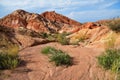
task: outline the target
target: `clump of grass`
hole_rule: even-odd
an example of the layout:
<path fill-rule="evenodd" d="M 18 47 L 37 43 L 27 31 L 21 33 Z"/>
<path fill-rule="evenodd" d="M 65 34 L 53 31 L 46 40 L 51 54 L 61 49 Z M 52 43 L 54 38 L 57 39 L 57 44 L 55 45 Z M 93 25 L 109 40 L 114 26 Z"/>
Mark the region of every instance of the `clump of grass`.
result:
<path fill-rule="evenodd" d="M 19 59 L 17 55 L 13 55 L 15 56 L 5 53 L 0 53 L 0 69 L 12 69 L 16 68 L 19 64 Z"/>
<path fill-rule="evenodd" d="M 50 57 L 50 61 L 56 62 L 55 63 L 56 66 L 63 65 L 68 65 L 66 66 L 73 64 L 71 62 L 71 58 L 68 54 L 62 53 L 56 53 L 58 54 L 54 54 L 54 55 Z"/>
<path fill-rule="evenodd" d="M 108 70 L 109 69 L 113 71 L 114 72 L 119 72 L 120 70 L 120 49 L 109 49 L 105 51 L 104 54 L 100 55 L 97 59 L 98 59 L 99 66 L 100 65 L 104 68 Z"/>
<path fill-rule="evenodd" d="M 120 19 L 114 19 L 110 21 L 107 23 L 107 24 L 110 29 L 116 32 L 120 32 Z"/>
<path fill-rule="evenodd" d="M 4 48 L 3 47 L 2 52 L 7 53 L 11 55 L 17 55 L 19 50 L 19 48 L 17 44 L 11 44 L 13 43 L 10 44 Z"/>
<path fill-rule="evenodd" d="M 13 43 L 8 39 L 6 39 L 8 38 L 2 35 L 0 35 L 1 39 L 0 40 L 0 52 L 6 53 L 9 54 L 14 55 L 18 54 L 19 48 L 19 46 L 18 45 Z"/>
<path fill-rule="evenodd" d="M 117 34 L 113 32 L 112 32 L 107 35 L 109 36 L 107 36 L 104 44 L 106 49 L 110 49 L 115 48 L 115 43 L 117 38 Z"/>
<path fill-rule="evenodd" d="M 88 31 L 89 30 L 81 30 L 78 32 L 73 34 L 70 38 L 70 42 L 71 44 L 75 44 L 78 43 L 79 45 L 79 42 L 85 42 L 86 39 L 87 41 L 87 36 L 86 35 Z"/>
<path fill-rule="evenodd" d="M 62 44 L 63 45 L 68 45 L 69 43 L 69 41 L 66 37 L 67 34 L 65 33 L 60 33 L 62 34 L 57 34 L 57 38 L 56 38 L 58 42 Z"/>
<path fill-rule="evenodd" d="M 120 72 L 120 57 L 113 62 L 111 70 L 114 72 Z"/>
<path fill-rule="evenodd" d="M 52 54 L 57 51 L 55 48 L 48 46 L 46 47 L 44 47 L 41 52 L 44 54 Z"/>
<path fill-rule="evenodd" d="M 0 42 L 0 68 L 1 70 L 6 69 L 12 69 L 16 68 L 19 64 L 20 60 L 18 56 L 18 54 L 19 48 L 17 44 L 11 43 L 13 42 L 9 40 L 6 36 L 1 34 L 0 37 L 1 37 Z"/>
<path fill-rule="evenodd" d="M 68 66 L 72 64 L 72 58 L 67 54 L 61 50 L 58 50 L 52 47 L 48 46 L 44 48 L 43 48 L 41 52 L 45 54 L 50 54 L 50 56 L 49 57 L 51 62 L 55 62 L 56 67 L 57 66 L 64 65 Z"/>

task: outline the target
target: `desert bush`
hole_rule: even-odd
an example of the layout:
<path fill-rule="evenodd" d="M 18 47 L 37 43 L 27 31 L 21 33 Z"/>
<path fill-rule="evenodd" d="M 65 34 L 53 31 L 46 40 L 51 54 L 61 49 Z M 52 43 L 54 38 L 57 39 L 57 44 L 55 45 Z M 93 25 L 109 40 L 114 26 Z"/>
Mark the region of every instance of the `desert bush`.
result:
<path fill-rule="evenodd" d="M 16 68 L 19 64 L 19 60 L 18 53 L 19 49 L 18 45 L 11 42 L 6 36 L 2 35 L 0 35 L 0 69 L 12 69 Z"/>
<path fill-rule="evenodd" d="M 99 65 L 100 65 L 104 68 L 106 69 L 110 69 L 115 72 L 119 70 L 120 66 L 119 63 L 120 65 L 120 49 L 109 49 L 105 51 L 104 54 L 103 54 L 98 57 L 97 57 Z"/>
<path fill-rule="evenodd" d="M 55 62 L 56 67 L 57 66 L 64 65 L 68 66 L 72 64 L 72 58 L 67 54 L 61 50 L 58 50 L 52 47 L 48 46 L 44 48 L 43 48 L 41 52 L 44 54 L 50 54 L 49 57 L 51 62 Z"/>
<path fill-rule="evenodd" d="M 43 38 L 47 38 L 49 35 L 50 34 L 44 33 L 40 33 L 41 37 Z"/>
<path fill-rule="evenodd" d="M 62 34 L 57 34 L 56 40 L 63 45 L 68 45 L 69 43 L 69 39 L 66 38 L 66 35 L 68 34 L 64 33 L 60 33 Z"/>
<path fill-rule="evenodd" d="M 50 57 L 50 61 L 56 62 L 55 63 L 56 66 L 63 65 L 67 65 L 68 66 L 72 64 L 71 58 L 68 54 L 61 52 L 59 52 Z"/>
<path fill-rule="evenodd" d="M 116 32 L 120 32 L 120 19 L 114 19 L 110 21 L 107 23 L 107 24 L 111 30 L 112 30 Z"/>
<path fill-rule="evenodd" d="M 19 59 L 17 55 L 12 55 L 5 53 L 0 53 L 0 69 L 12 69 L 16 68 L 19 64 Z"/>
<path fill-rule="evenodd" d="M 42 48 L 41 52 L 44 54 L 52 54 L 58 51 L 54 48 L 49 46 L 45 46 L 47 47 Z"/>

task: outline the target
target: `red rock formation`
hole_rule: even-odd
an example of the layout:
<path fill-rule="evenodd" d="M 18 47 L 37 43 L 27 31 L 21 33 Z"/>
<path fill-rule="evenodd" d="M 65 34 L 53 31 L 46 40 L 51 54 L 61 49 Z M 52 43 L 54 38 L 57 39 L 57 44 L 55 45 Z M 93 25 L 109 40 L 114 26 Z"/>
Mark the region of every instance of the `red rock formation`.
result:
<path fill-rule="evenodd" d="M 50 20 L 54 22 L 58 22 L 68 24 L 70 25 L 81 26 L 81 23 L 71 19 L 67 17 L 57 13 L 54 11 L 47 12 L 49 11 L 42 13 L 41 15 Z"/>
<path fill-rule="evenodd" d="M 66 17 L 61 15 L 54 12 L 46 12 L 40 15 L 39 14 L 31 13 L 27 12 L 23 10 L 17 10 L 12 13 L 6 16 L 1 19 L 0 20 L 0 25 L 8 27 L 17 28 L 21 27 L 25 27 L 25 28 L 33 30 L 37 32 L 56 32 L 62 29 L 63 29 L 65 28 L 61 28 L 64 27 L 64 25 L 67 24 L 67 26 L 65 26 L 66 27 L 65 29 L 68 30 L 68 28 L 72 28 L 74 27 L 71 25 L 78 26 L 82 25 L 80 23 Z M 73 27 L 68 27 L 71 26 Z"/>
<path fill-rule="evenodd" d="M 81 28 L 87 28 L 92 29 L 102 26 L 100 24 L 92 22 L 88 22 L 84 24 L 83 24 Z"/>

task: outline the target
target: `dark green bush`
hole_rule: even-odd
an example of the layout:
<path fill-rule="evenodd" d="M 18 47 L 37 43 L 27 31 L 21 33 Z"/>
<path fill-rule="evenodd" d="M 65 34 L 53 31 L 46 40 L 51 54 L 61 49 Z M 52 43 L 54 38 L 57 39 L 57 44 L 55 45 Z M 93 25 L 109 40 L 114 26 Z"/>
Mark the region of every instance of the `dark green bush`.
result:
<path fill-rule="evenodd" d="M 119 67 L 120 69 L 120 66 L 118 62 L 119 60 L 120 62 L 120 50 L 118 49 L 109 49 L 105 51 L 104 54 L 100 55 L 97 59 L 98 59 L 98 63 L 104 68 L 106 69 L 110 69 L 114 71 L 114 73 L 116 69 L 116 72 Z"/>
<path fill-rule="evenodd" d="M 50 34 L 44 33 L 40 33 L 41 37 L 43 38 L 47 38 L 49 35 Z"/>
<path fill-rule="evenodd" d="M 41 52 L 45 54 L 50 54 L 50 56 L 49 57 L 51 62 L 55 62 L 56 67 L 57 66 L 62 65 L 67 65 L 68 66 L 72 64 L 72 58 L 67 54 L 61 50 L 58 50 L 52 47 L 48 46 L 44 48 L 43 48 Z"/>
<path fill-rule="evenodd" d="M 19 64 L 19 59 L 17 55 L 15 56 L 16 55 L 12 55 L 4 53 L 0 53 L 0 69 L 12 69 L 16 68 Z"/>

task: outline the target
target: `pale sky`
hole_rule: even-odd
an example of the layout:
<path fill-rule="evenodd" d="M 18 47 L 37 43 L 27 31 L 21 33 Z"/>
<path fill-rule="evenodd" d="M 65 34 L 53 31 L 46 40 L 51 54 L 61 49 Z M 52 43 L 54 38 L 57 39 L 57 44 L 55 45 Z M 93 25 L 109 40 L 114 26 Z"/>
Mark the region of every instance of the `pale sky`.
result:
<path fill-rule="evenodd" d="M 14 10 L 21 9 L 25 10 L 29 12 L 35 13 L 39 13 L 39 14 L 46 11 L 56 11 L 56 12 L 64 15 L 80 22 L 96 21 L 98 20 L 105 19 L 109 19 L 115 17 L 120 16 L 120 0 L 0 0 L 0 18 L 1 18 L 6 15 L 14 11 Z"/>

